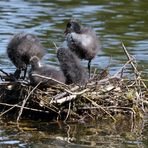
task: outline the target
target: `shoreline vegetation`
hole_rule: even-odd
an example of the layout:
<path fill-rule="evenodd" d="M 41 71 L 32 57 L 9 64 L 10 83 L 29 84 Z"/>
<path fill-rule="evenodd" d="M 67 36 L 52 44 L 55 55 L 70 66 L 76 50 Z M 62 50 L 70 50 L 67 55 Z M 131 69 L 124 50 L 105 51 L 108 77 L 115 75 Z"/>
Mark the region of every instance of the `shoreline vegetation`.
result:
<path fill-rule="evenodd" d="M 141 73 L 137 69 L 137 64 L 129 54 L 126 48 L 122 42 L 122 47 L 124 52 L 128 59 L 126 63 L 120 69 L 117 73 L 112 76 L 109 76 L 107 68 L 99 72 L 96 68 L 91 78 L 85 86 L 81 87 L 73 84 L 69 85 L 64 84 L 60 82 L 49 77 L 45 77 L 41 75 L 35 74 L 33 75 L 47 79 L 51 79 L 59 84 L 46 89 L 47 90 L 41 90 L 37 88 L 40 83 L 34 87 L 30 86 L 28 81 L 19 80 L 14 82 L 12 81 L 7 81 L 7 79 L 11 79 L 11 75 L 8 74 L 2 70 L 0 70 L 1 74 L 0 75 L 2 81 L 0 84 L 0 117 L 4 117 L 6 118 L 12 116 L 15 118 L 17 123 L 25 116 L 30 119 L 34 118 L 35 114 L 37 114 L 37 117 L 41 119 L 53 119 L 67 121 L 80 121 L 96 120 L 102 117 L 108 117 L 116 122 L 116 114 L 128 115 L 134 122 L 136 118 L 140 118 L 147 112 L 148 104 L 148 93 L 146 84 L 144 83 L 148 81 L 141 78 Z M 129 65 L 132 67 L 134 76 L 131 78 L 124 77 L 124 72 Z"/>

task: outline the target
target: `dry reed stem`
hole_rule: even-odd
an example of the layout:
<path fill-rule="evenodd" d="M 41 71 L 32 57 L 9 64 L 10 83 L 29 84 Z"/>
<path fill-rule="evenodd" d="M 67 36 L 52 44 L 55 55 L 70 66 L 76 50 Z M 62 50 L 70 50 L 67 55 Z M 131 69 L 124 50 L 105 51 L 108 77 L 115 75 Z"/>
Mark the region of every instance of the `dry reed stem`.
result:
<path fill-rule="evenodd" d="M 8 112 L 17 106 L 17 104 L 13 105 L 12 104 L 11 108 L 8 109 L 0 114 L 0 118 L 1 117 Z M 1 105 L 10 106 L 8 103 L 8 105 L 5 103 L 0 103 Z"/>
<path fill-rule="evenodd" d="M 36 88 L 42 83 L 40 81 L 30 92 L 28 95 L 23 101 L 21 108 L 19 112 L 19 114 L 17 118 L 17 123 L 18 123 L 23 111 L 25 105 L 27 101 Z"/>
<path fill-rule="evenodd" d="M 4 103 L 0 103 L 0 105 L 11 107 L 13 107 L 7 110 L 1 114 L 0 113 L 0 117 L 7 113 L 9 111 L 16 107 L 16 108 L 20 108 L 23 106 L 18 105 L 20 103 L 12 105 L 10 104 Z M 27 107 L 24 106 L 24 108 L 22 109 L 34 111 L 36 112 L 49 113 L 49 111 L 45 110 L 47 111 L 43 110 L 41 110 L 33 108 Z"/>
<path fill-rule="evenodd" d="M 58 49 L 58 47 L 54 41 L 53 43 L 56 49 L 56 53 Z"/>
<path fill-rule="evenodd" d="M 53 81 L 58 83 L 64 86 L 67 86 L 68 87 L 66 84 L 59 81 L 53 78 L 44 76 L 39 74 L 32 74 L 32 76 L 36 76 L 42 78 L 49 80 L 53 80 Z"/>
<path fill-rule="evenodd" d="M 51 100 L 50 104 L 56 103 L 57 104 L 62 104 L 68 101 L 74 100 L 77 96 L 78 95 L 71 95 L 64 97 L 57 100 Z"/>
<path fill-rule="evenodd" d="M 139 80 L 140 80 L 144 87 L 147 89 L 147 87 L 143 81 L 142 80 L 139 72 L 136 67 L 132 61 L 132 59 L 126 48 L 124 44 L 122 42 L 122 46 L 125 53 L 127 57 L 130 62 L 132 67 L 133 67 L 134 71 L 134 72 Z"/>
<path fill-rule="evenodd" d="M 99 110 L 99 107 L 101 109 L 108 115 L 112 118 L 115 123 L 116 121 L 116 119 L 108 112 L 101 106 L 97 104 L 97 103 L 85 96 L 82 96 L 92 103 L 92 105 L 96 106 Z"/>
<path fill-rule="evenodd" d="M 81 95 L 86 92 L 90 90 L 91 89 L 87 88 L 79 92 L 72 92 L 69 90 L 65 89 L 66 92 L 73 95 Z"/>

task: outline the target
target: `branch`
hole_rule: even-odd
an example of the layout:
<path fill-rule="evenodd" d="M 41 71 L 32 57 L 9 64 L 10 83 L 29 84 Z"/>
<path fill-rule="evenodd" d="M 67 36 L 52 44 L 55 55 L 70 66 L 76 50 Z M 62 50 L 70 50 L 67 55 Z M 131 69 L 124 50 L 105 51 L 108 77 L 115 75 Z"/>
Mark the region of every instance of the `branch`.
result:
<path fill-rule="evenodd" d="M 116 122 L 116 119 L 109 113 L 101 106 L 97 104 L 97 103 L 85 96 L 82 96 L 93 104 L 91 105 L 97 106 L 95 107 L 100 108 L 107 114 Z"/>
<path fill-rule="evenodd" d="M 16 107 L 19 108 L 23 107 L 17 104 L 13 104 L 15 105 L 4 103 L 0 103 L 0 105 L 7 106 L 11 107 L 11 108 L 7 110 L 7 112 L 5 110 L 5 113 L 4 112 L 1 114 L 0 115 L 1 117 L 3 115 L 9 111 L 14 108 Z M 24 107 L 24 109 L 38 112 L 49 113 L 49 111 L 45 111 L 32 108 L 26 107 Z"/>
<path fill-rule="evenodd" d="M 35 89 L 39 86 L 41 82 L 39 82 L 31 91 L 28 95 L 27 98 L 24 99 L 20 110 L 19 113 L 18 117 L 17 118 L 17 124 L 21 116 L 25 105 L 27 101 Z"/>
<path fill-rule="evenodd" d="M 132 61 L 132 59 L 127 50 L 126 49 L 126 48 L 122 42 L 122 46 L 125 53 L 127 57 L 130 62 L 131 66 L 132 66 L 137 77 L 139 77 L 141 82 L 146 89 L 147 89 L 147 87 L 143 81 L 141 79 L 139 71 L 137 69 Z"/>
<path fill-rule="evenodd" d="M 57 100 L 51 100 L 50 104 L 55 103 L 61 104 L 65 102 L 70 101 L 76 98 L 77 95 L 69 95 L 71 96 L 67 96 Z"/>
<path fill-rule="evenodd" d="M 36 76 L 42 78 L 49 80 L 52 80 L 64 86 L 68 86 L 67 85 L 53 78 L 44 76 L 39 74 L 32 74 L 32 76 Z"/>

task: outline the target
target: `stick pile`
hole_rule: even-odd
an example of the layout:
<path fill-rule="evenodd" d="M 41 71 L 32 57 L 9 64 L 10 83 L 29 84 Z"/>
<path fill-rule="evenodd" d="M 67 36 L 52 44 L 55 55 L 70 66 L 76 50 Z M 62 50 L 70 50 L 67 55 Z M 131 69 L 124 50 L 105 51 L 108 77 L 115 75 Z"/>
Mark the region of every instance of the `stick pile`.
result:
<path fill-rule="evenodd" d="M 35 87 L 30 86 L 28 82 L 23 81 L 19 81 L 15 82 L 7 81 L 4 77 L 12 77 L 5 73 L 5 76 L 0 75 L 3 81 L 0 85 L 0 101 L 1 117 L 8 114 L 14 114 L 18 122 L 23 115 L 24 115 L 26 111 L 29 111 L 29 114 L 33 114 L 37 113 L 43 117 L 42 114 L 46 114 L 51 120 L 52 116 L 54 118 L 65 120 L 65 121 L 69 119 L 71 121 L 76 120 L 91 119 L 96 119 L 105 115 L 111 117 L 115 121 L 114 115 L 119 113 L 131 115 L 134 118 L 140 115 L 141 112 L 145 112 L 148 105 L 148 98 L 147 87 L 141 77 L 131 57 L 128 53 L 123 43 L 122 46 L 128 58 L 128 60 L 122 68 L 113 76 L 109 76 L 107 70 L 104 70 L 98 73 L 94 72 L 93 76 L 86 85 L 82 87 L 74 85 L 67 85 L 60 83 L 45 90 L 38 89 L 39 84 Z M 134 77 L 129 79 L 126 79 L 122 77 L 127 66 L 131 65 L 133 69 Z M 44 77 L 40 75 L 36 76 Z M 4 74 L 2 70 L 0 71 Z M 46 77 L 48 79 L 52 78 Z"/>

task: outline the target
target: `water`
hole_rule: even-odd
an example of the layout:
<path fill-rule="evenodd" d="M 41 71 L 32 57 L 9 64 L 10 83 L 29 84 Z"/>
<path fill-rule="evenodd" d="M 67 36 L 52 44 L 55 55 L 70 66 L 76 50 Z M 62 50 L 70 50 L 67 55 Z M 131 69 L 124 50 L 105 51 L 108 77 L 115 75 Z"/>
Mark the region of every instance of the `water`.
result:
<path fill-rule="evenodd" d="M 16 69 L 6 56 L 6 46 L 13 34 L 24 31 L 25 32 L 32 33 L 36 35 L 40 38 L 48 53 L 44 58 L 44 62 L 58 67 L 59 64 L 56 58 L 53 42 L 60 46 L 64 40 L 63 32 L 67 21 L 73 17 L 79 19 L 83 25 L 93 26 L 100 39 L 102 50 L 96 58 L 92 62 L 92 66 L 102 69 L 109 66 L 111 74 L 114 74 L 127 60 L 120 43 L 123 42 L 131 55 L 135 58 L 139 65 L 138 67 L 145 79 L 147 79 L 148 69 L 148 2 L 145 0 L 124 0 L 120 1 L 114 0 L 113 1 L 107 0 L 92 0 L 94 1 L 85 0 L 81 1 L 77 0 L 59 0 L 55 1 L 41 0 L 0 0 L 0 68 L 8 72 L 12 72 Z M 68 126 L 66 125 L 59 126 L 58 124 L 40 123 L 35 123 L 24 121 L 23 127 L 29 127 L 23 131 L 22 131 L 16 127 L 13 123 L 1 124 L 0 129 L 0 145 L 4 147 L 10 146 L 19 147 L 47 147 L 48 144 L 52 147 L 58 146 L 63 147 L 88 147 L 97 145 L 101 147 L 144 147 L 148 146 L 147 131 L 148 127 L 147 122 L 148 120 L 146 116 L 144 121 L 136 126 L 140 127 L 139 131 L 133 131 L 131 127 L 132 125 L 128 128 L 123 123 L 123 128 L 119 128 L 120 126 L 109 123 L 106 126 L 106 122 L 89 125 L 81 125 L 75 124 L 70 126 L 71 128 L 70 137 L 73 137 L 73 143 L 68 143 Z M 132 74 L 132 70 L 130 67 L 127 72 Z M 83 63 L 86 67 L 86 62 Z"/>

